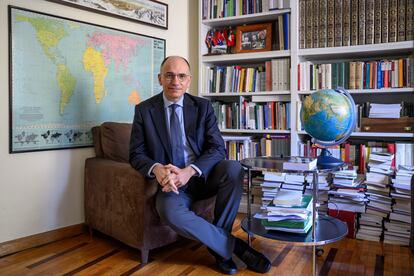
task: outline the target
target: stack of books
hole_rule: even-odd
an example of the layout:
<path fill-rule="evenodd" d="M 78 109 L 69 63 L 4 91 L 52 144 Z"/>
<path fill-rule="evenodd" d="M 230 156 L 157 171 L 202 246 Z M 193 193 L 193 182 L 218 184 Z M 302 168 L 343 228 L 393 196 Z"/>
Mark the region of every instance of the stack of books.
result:
<path fill-rule="evenodd" d="M 368 168 L 369 166 L 369 171 L 366 175 L 366 179 L 365 183 L 367 187 L 366 194 L 368 199 L 367 210 L 366 214 L 362 214 L 359 223 L 359 228 L 355 238 L 368 240 L 379 241 L 383 235 L 383 222 L 384 218 L 387 218 L 391 211 L 392 200 L 390 196 L 390 186 L 391 174 L 393 173 L 392 166 L 392 162 L 394 158 L 394 154 L 385 152 L 372 152 L 369 157 Z"/>
<path fill-rule="evenodd" d="M 318 208 L 318 214 L 327 214 L 328 208 L 328 192 L 331 188 L 331 178 L 330 178 L 328 173 L 319 173 L 318 176 L 318 196 L 317 200 Z M 310 185 L 306 187 L 305 193 L 313 195 L 313 176 L 314 175 L 310 174 L 305 177 L 306 183 L 307 183 Z"/>
<path fill-rule="evenodd" d="M 281 189 L 286 190 L 293 190 L 302 191 L 302 193 L 305 189 L 304 183 L 305 181 L 305 177 L 303 174 L 287 173 L 286 173 L 285 177 L 285 181 L 282 186 Z"/>
<path fill-rule="evenodd" d="M 285 173 L 271 172 L 265 172 L 264 171 L 263 176 L 264 181 L 260 184 L 262 193 L 262 209 L 265 209 L 268 204 L 272 202 L 285 180 Z"/>
<path fill-rule="evenodd" d="M 266 212 L 258 213 L 254 217 L 261 219 L 262 224 L 266 230 L 273 230 L 301 234 L 305 234 L 312 228 L 312 218 L 313 212 L 312 207 L 313 203 L 313 199 L 311 195 L 303 195 L 300 191 L 282 190 L 276 195 L 274 200 L 266 207 Z"/>
<path fill-rule="evenodd" d="M 409 244 L 411 221 L 411 180 L 414 176 L 414 166 L 406 166 L 400 165 L 397 170 L 395 179 L 393 181 L 391 195 L 394 202 L 391 212 L 389 216 L 389 221 L 384 221 L 384 242 L 405 245 Z"/>
<path fill-rule="evenodd" d="M 329 196 L 328 209 L 333 210 L 339 210 L 357 213 L 364 213 L 366 205 L 366 199 L 364 191 L 365 190 L 363 185 L 361 185 L 361 177 L 358 176 L 355 170 L 343 170 L 334 173 L 333 184 L 333 189 L 328 192 Z"/>

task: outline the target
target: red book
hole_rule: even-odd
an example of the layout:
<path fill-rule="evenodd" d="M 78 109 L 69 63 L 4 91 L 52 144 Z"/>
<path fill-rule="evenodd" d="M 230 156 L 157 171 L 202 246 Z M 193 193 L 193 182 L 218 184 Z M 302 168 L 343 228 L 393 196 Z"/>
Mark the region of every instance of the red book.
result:
<path fill-rule="evenodd" d="M 387 145 L 387 149 L 388 153 L 390 153 L 394 154 L 394 156 L 392 160 L 391 167 L 393 169 L 395 169 L 395 155 L 396 151 L 395 148 L 395 144 L 389 143 Z"/>
<path fill-rule="evenodd" d="M 365 170 L 365 156 L 366 158 L 365 153 L 366 153 L 365 146 L 364 144 L 360 144 L 360 163 L 359 161 L 360 173 L 363 174 L 364 174 Z"/>
<path fill-rule="evenodd" d="M 350 238 L 355 238 L 356 232 L 356 213 L 348 211 L 332 209 L 328 209 L 328 215 L 337 218 L 342 221 L 346 223 L 348 227 L 348 233 L 347 237 Z"/>
<path fill-rule="evenodd" d="M 272 66 L 271 61 L 266 61 L 265 64 L 265 90 L 268 91 L 272 91 Z"/>
<path fill-rule="evenodd" d="M 300 81 L 301 81 L 300 78 L 300 64 L 298 64 L 298 71 L 297 75 L 298 83 L 298 88 L 297 88 L 299 92 L 301 90 Z"/>

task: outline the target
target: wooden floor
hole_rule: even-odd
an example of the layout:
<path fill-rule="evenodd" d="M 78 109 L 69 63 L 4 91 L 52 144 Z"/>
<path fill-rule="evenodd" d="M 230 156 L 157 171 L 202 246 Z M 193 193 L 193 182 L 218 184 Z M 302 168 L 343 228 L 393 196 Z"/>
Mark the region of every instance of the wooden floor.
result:
<path fill-rule="evenodd" d="M 216 268 L 214 259 L 200 243 L 192 241 L 183 240 L 163 248 L 150 251 L 150 262 L 145 266 L 141 266 L 139 252 L 101 234 L 97 234 L 92 238 L 86 233 L 80 235 L 6 256 L 0 258 L 0 275 L 146 275 L 166 275 L 170 276 L 179 275 L 220 275 Z M 324 254 L 317 258 L 317 268 L 320 275 L 370 275 L 414 275 L 414 257 L 410 252 L 409 248 L 367 241 L 346 239 L 339 242 L 324 246 Z M 312 258 L 311 247 L 301 247 L 259 238 L 255 238 L 252 243 L 254 247 L 264 253 L 272 261 L 273 267 L 267 275 L 311 275 L 311 266 Z M 240 261 L 234 258 L 239 268 L 239 275 L 260 275 L 246 269 Z M 233 232 L 237 236 L 245 239 L 246 235 L 240 227 L 238 217 Z"/>

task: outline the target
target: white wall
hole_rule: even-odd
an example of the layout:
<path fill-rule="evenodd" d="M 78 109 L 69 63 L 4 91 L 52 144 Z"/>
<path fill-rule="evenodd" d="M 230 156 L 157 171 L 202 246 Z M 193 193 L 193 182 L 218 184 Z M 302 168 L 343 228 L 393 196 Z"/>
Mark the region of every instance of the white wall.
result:
<path fill-rule="evenodd" d="M 42 0 L 0 0 L 0 168 L 0 243 L 11 240 L 63 227 L 84 222 L 83 205 L 83 186 L 84 160 L 94 154 L 91 148 L 13 154 L 9 154 L 9 136 L 8 53 L 8 25 L 7 4 L 56 15 L 139 33 L 166 39 L 167 55 L 177 54 L 189 58 L 193 71 L 193 75 L 197 76 L 197 21 L 197 1 L 191 0 L 162 0 L 168 4 L 169 12 L 168 30 L 161 29 L 65 6 Z M 197 79 L 193 78 L 192 87 L 197 88 Z"/>

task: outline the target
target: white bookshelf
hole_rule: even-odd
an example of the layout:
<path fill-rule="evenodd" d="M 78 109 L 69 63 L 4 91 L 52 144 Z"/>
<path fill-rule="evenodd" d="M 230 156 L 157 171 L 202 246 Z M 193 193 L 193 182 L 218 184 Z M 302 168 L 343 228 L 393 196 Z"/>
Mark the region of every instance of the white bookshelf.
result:
<path fill-rule="evenodd" d="M 291 137 L 291 145 L 290 150 L 292 155 L 298 155 L 298 142 L 307 133 L 297 130 L 297 103 L 304 97 L 316 91 L 298 91 L 297 87 L 298 79 L 298 73 L 297 64 L 303 61 L 309 61 L 313 63 L 321 63 L 356 60 L 377 59 L 413 54 L 414 41 L 408 41 L 388 43 L 351 46 L 304 49 L 299 49 L 299 17 L 299 1 L 290 1 L 290 9 L 283 9 L 270 12 L 231 17 L 202 20 L 202 1 L 199 0 L 199 71 L 198 95 L 214 100 L 222 98 L 229 102 L 234 96 L 234 101 L 238 102 L 242 96 L 266 95 L 276 97 L 280 95 L 289 96 L 291 104 L 290 121 L 290 130 L 256 130 L 230 129 L 222 130 L 222 134 L 258 134 L 289 133 Z M 290 91 L 281 91 L 238 93 L 227 92 L 217 93 L 207 93 L 203 90 L 203 69 L 205 65 L 250 64 L 257 64 L 276 58 L 290 58 L 291 69 L 290 74 Z M 205 34 L 209 29 L 230 26 L 259 23 L 273 21 L 282 13 L 290 13 L 290 49 L 283 51 L 274 51 L 253 53 L 215 55 L 206 55 L 208 50 L 205 44 Z M 353 96 L 371 98 L 373 102 L 383 95 L 390 101 L 399 101 L 402 97 L 414 103 L 414 88 L 390 88 L 386 89 L 362 89 L 349 91 Z M 385 133 L 363 132 L 354 132 L 351 136 L 368 140 L 379 140 L 398 141 L 399 139 L 407 141 L 414 137 L 414 133 Z"/>

